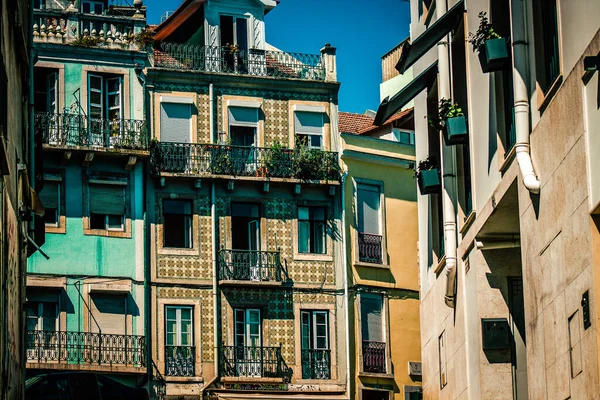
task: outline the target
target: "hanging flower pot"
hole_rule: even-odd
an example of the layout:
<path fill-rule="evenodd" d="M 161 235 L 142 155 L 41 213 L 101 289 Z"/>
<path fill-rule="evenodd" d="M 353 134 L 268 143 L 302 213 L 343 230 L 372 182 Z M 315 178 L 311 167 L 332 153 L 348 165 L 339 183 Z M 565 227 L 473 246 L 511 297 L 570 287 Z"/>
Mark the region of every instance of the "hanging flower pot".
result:
<path fill-rule="evenodd" d="M 473 45 L 473 48 L 478 54 L 482 70 L 485 73 L 502 70 L 510 64 L 510 57 L 508 45 L 508 41 L 495 32 L 492 26 L 489 22 L 485 12 L 479 13 L 480 23 L 476 33 L 470 33 L 467 41 Z"/>
<path fill-rule="evenodd" d="M 486 40 L 484 46 L 479 52 L 479 57 L 483 73 L 503 70 L 509 66 L 510 62 L 510 58 L 506 38 L 498 38 Z"/>
<path fill-rule="evenodd" d="M 468 133 L 466 119 L 464 115 L 453 117 L 445 119 L 445 125 L 443 130 L 444 138 L 446 145 L 452 145 L 463 144 L 467 142 L 468 138 Z"/>
<path fill-rule="evenodd" d="M 418 162 L 416 166 L 414 164 L 409 168 L 415 171 L 415 175 L 420 191 L 422 195 L 438 193 L 441 189 L 441 183 L 439 170 L 437 167 L 437 163 L 434 157 L 429 157 L 426 159 Z"/>

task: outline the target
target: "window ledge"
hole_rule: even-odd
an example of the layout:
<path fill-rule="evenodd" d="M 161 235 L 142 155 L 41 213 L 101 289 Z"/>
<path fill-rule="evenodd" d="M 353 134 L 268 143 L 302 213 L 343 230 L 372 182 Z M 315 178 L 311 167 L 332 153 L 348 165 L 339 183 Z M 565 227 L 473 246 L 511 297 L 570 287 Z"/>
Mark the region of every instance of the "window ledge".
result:
<path fill-rule="evenodd" d="M 504 159 L 501 163 L 499 169 L 500 172 L 504 173 L 508 170 L 516 156 L 516 145 L 513 145 L 513 146 L 510 151 L 506 154 L 505 153 Z"/>
<path fill-rule="evenodd" d="M 434 271 L 437 277 L 438 274 L 439 275 L 444 268 L 446 264 L 446 256 L 444 253 L 444 255 L 439 261 Z"/>
<path fill-rule="evenodd" d="M 168 248 L 160 247 L 157 251 L 157 255 L 199 255 L 199 249 L 195 248 L 190 249 L 186 248 Z"/>
<path fill-rule="evenodd" d="M 546 93 L 538 97 L 538 109 L 541 115 L 545 110 L 549 105 L 562 84 L 563 80 L 563 76 L 561 73 L 550 86 Z M 541 88 L 540 90 L 539 84 L 537 88 L 538 93 L 542 93 Z"/>
<path fill-rule="evenodd" d="M 472 225 L 476 218 L 476 212 L 472 209 L 464 220 L 463 226 L 461 227 L 460 232 L 463 236 L 469 229 Z"/>
<path fill-rule="evenodd" d="M 374 263 L 363 262 L 355 260 L 353 263 L 354 267 L 366 267 L 384 269 L 389 269 L 389 264 L 385 263 L 380 264 Z"/>
<path fill-rule="evenodd" d="M 243 382 L 268 383 L 281 383 L 283 382 L 283 378 L 275 378 L 255 377 L 222 377 L 221 380 L 223 382 L 239 383 Z"/>
<path fill-rule="evenodd" d="M 46 225 L 45 228 L 45 233 L 56 234 L 66 234 L 66 226 L 63 224 L 59 225 L 61 226 L 52 226 Z"/>
<path fill-rule="evenodd" d="M 293 260 L 302 261 L 317 261 L 332 262 L 333 260 L 333 255 L 323 254 L 301 253 L 294 253 Z"/>
<path fill-rule="evenodd" d="M 203 377 L 193 376 L 164 376 L 166 382 L 194 382 L 201 383 L 205 382 Z"/>
<path fill-rule="evenodd" d="M 116 238 L 132 238 L 132 235 L 130 231 L 116 231 L 97 229 L 84 229 L 84 235 L 95 236 L 111 237 Z"/>
<path fill-rule="evenodd" d="M 394 379 L 394 374 L 383 373 L 379 373 L 363 372 L 362 371 L 358 373 L 359 378 L 360 377 L 368 377 L 383 378 Z"/>

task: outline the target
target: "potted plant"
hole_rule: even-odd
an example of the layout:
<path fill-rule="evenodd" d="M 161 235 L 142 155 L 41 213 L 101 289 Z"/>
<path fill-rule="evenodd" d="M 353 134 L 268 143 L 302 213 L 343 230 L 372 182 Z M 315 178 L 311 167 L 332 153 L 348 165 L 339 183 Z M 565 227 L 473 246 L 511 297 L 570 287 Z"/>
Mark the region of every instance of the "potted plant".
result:
<path fill-rule="evenodd" d="M 437 166 L 437 162 L 434 157 L 429 157 L 424 160 L 419 161 L 417 165 L 412 164 L 410 167 L 415 173 L 420 191 L 422 195 L 438 193 L 441 189 L 441 183 L 439 170 Z"/>
<path fill-rule="evenodd" d="M 435 128 L 442 131 L 446 145 L 464 144 L 468 139 L 468 132 L 466 119 L 461 107 L 457 103 L 453 103 L 448 99 L 441 99 L 439 103 L 438 114 L 438 119 L 436 120 L 430 119 L 430 124 Z"/>
<path fill-rule="evenodd" d="M 493 27 L 489 22 L 485 12 L 480 12 L 478 15 L 480 19 L 480 24 L 475 34 L 470 33 L 467 41 L 473 45 L 474 51 L 478 52 L 481 65 L 483 72 L 486 73 L 504 69 L 510 62 L 508 46 L 507 40 L 494 31 Z"/>

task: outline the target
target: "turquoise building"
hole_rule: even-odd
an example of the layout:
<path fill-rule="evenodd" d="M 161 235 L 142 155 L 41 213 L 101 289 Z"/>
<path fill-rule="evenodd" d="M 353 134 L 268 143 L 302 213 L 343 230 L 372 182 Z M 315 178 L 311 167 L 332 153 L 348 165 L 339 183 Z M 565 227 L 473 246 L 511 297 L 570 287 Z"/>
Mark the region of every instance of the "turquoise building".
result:
<path fill-rule="evenodd" d="M 35 136 L 43 138 L 44 187 L 39 193 L 45 208 L 46 242 L 42 249 L 49 259 L 38 253 L 29 258 L 26 295 L 26 348 L 27 376 L 58 370 L 81 370 L 103 372 L 124 381 L 138 384 L 145 379 L 147 363 L 144 327 L 144 262 L 145 256 L 144 209 L 145 161 L 148 155 L 148 132 L 144 109 L 145 84 L 141 72 L 148 60 L 144 47 L 145 9 L 138 0 L 134 6 L 122 6 L 104 1 L 36 0 L 33 20 L 34 47 L 37 54 L 34 75 Z"/>

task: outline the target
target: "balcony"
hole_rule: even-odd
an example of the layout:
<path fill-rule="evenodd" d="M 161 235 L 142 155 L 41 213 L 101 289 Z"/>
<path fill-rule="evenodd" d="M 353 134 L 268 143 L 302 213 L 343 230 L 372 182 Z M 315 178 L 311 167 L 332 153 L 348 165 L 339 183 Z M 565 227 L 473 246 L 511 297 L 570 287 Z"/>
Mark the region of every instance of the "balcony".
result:
<path fill-rule="evenodd" d="M 33 27 L 32 25 L 34 43 L 66 44 L 83 47 L 94 47 L 119 50 L 140 51 L 141 44 L 136 36 L 145 28 L 145 18 L 143 14 L 136 14 L 136 10 L 130 7 L 105 10 L 103 14 L 91 14 L 78 12 L 72 5 L 55 2 L 49 2 L 44 9 L 34 9 Z"/>
<path fill-rule="evenodd" d="M 268 282 L 282 282 L 282 272 L 283 270 L 280 259 L 280 252 L 264 251 L 236 250 L 221 250 L 219 253 L 219 279 L 225 281 L 245 281 Z"/>
<path fill-rule="evenodd" d="M 66 148 L 70 147 L 92 149 L 100 149 L 128 151 L 146 151 L 148 147 L 148 139 L 147 124 L 144 120 L 91 118 L 83 115 L 63 113 L 65 114 L 36 113 L 34 119 L 35 134 L 42 137 L 43 143 L 48 146 Z"/>
<path fill-rule="evenodd" d="M 383 264 L 382 253 L 382 235 L 377 235 L 358 232 L 358 245 L 359 261 L 362 262 L 376 264 Z"/>
<path fill-rule="evenodd" d="M 195 376 L 195 346 L 165 346 L 165 376 L 186 376 L 188 377 Z"/>
<path fill-rule="evenodd" d="M 219 349 L 219 362 L 221 376 L 226 377 L 276 378 L 280 378 L 285 379 L 289 374 L 288 368 L 283 360 L 281 353 L 281 347 L 263 347 L 235 346 L 221 346 Z"/>
<path fill-rule="evenodd" d="M 385 374 L 387 369 L 386 366 L 386 342 L 367 341 L 363 341 L 362 346 L 363 372 L 372 373 L 378 373 Z"/>
<path fill-rule="evenodd" d="M 331 359 L 330 350 L 324 350 L 304 349 L 301 351 L 302 373 L 302 379 L 331 379 Z"/>
<path fill-rule="evenodd" d="M 307 80 L 324 81 L 326 77 L 325 65 L 321 54 L 288 53 L 279 51 L 252 49 L 238 51 L 235 47 L 206 46 L 165 42 L 161 42 L 154 52 L 154 67 L 192 71 L 215 72 L 219 73 L 254 76 L 303 79 Z"/>
<path fill-rule="evenodd" d="M 340 175 L 337 153 L 305 148 L 288 149 L 279 147 L 263 148 L 225 145 L 160 142 L 154 142 L 151 146 L 151 163 L 154 174 L 159 175 L 165 173 L 190 176 L 217 175 L 239 177 L 287 178 L 314 181 L 339 181 Z"/>
<path fill-rule="evenodd" d="M 62 331 L 57 332 L 51 331 L 34 331 L 28 330 L 26 334 L 26 358 L 28 363 L 49 364 L 44 368 L 56 368 L 59 364 L 97 366 L 122 366 L 140 368 L 146 368 L 146 348 L 144 336 L 108 334 Z"/>

